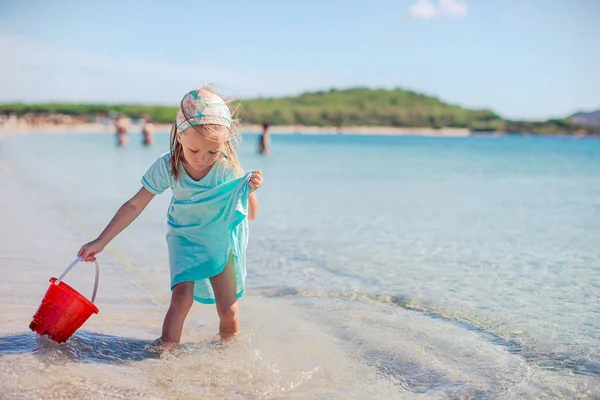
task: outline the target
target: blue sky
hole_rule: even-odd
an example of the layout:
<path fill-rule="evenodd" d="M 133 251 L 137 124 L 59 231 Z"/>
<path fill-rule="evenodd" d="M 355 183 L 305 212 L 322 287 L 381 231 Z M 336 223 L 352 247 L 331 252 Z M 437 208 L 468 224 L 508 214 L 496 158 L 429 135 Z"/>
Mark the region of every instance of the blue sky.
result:
<path fill-rule="evenodd" d="M 130 102 L 176 104 L 185 91 L 202 83 L 213 83 L 226 95 L 241 97 L 294 95 L 304 91 L 361 86 L 390 88 L 401 87 L 435 95 L 445 101 L 473 108 L 490 108 L 508 118 L 538 119 L 566 115 L 575 111 L 600 109 L 600 0 L 507 0 L 305 1 L 301 2 L 273 1 L 83 1 L 0 0 L 0 101 L 33 101 Z"/>

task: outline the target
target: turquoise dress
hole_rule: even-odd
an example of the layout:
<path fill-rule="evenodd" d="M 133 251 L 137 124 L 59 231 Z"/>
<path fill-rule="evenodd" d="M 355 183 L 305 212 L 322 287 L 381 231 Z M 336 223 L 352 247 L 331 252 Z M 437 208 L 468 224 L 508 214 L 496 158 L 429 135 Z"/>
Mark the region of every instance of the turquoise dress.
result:
<path fill-rule="evenodd" d="M 235 265 L 237 286 L 236 291 L 238 299 L 244 293 L 246 273 L 246 250 L 248 239 L 248 222 L 247 218 L 250 172 L 238 178 L 225 160 L 218 160 L 204 178 L 198 181 L 191 179 L 181 164 L 179 180 L 175 180 L 170 171 L 170 153 L 166 153 L 151 166 L 142 178 L 142 185 L 152 194 L 159 194 L 170 188 L 173 194 L 169 207 L 167 220 L 168 226 L 167 241 L 169 252 L 171 288 L 180 282 L 194 281 L 194 299 L 201 303 L 210 304 L 215 303 L 215 297 L 209 278 L 219 274 L 223 271 L 230 255 Z"/>

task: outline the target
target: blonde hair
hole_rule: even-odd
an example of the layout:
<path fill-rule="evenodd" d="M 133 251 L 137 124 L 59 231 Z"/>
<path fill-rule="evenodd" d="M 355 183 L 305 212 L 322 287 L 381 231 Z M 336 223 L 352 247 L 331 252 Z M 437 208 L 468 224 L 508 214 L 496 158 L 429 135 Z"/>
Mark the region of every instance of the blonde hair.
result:
<path fill-rule="evenodd" d="M 239 104 L 231 99 L 223 99 L 229 108 L 231 116 L 231 124 L 229 130 L 229 136 L 225 143 L 224 147 L 219 154 L 219 160 L 225 160 L 230 168 L 234 171 L 235 175 L 239 176 L 243 175 L 244 171 L 238 157 L 236 149 L 238 148 L 242 140 L 239 130 L 239 121 L 237 117 L 239 110 Z M 171 156 L 170 163 L 170 171 L 175 180 L 178 180 L 180 173 L 180 162 L 183 152 L 182 146 L 177 139 L 177 134 L 180 133 L 177 127 L 177 119 L 175 119 L 172 125 L 170 135 L 170 152 Z M 216 128 L 220 125 L 204 124 L 200 126 L 197 125 L 193 126 L 197 133 L 205 135 L 208 133 L 216 133 Z M 218 95 L 210 86 L 204 86 L 196 90 L 205 91 Z M 188 121 L 192 116 L 187 115 L 184 107 L 180 107 L 183 111 L 184 116 Z"/>

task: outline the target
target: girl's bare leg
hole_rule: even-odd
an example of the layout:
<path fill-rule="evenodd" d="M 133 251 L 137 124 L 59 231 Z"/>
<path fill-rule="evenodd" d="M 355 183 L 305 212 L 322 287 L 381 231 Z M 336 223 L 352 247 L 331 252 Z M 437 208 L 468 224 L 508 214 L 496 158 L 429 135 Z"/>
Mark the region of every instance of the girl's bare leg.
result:
<path fill-rule="evenodd" d="M 171 302 L 163 324 L 162 335 L 161 339 L 163 343 L 179 343 L 181 338 L 184 321 L 193 303 L 194 282 L 192 281 L 179 283 L 173 287 L 172 292 Z"/>
<path fill-rule="evenodd" d="M 210 278 L 213 289 L 215 294 L 217 311 L 220 319 L 219 333 L 222 339 L 228 339 L 235 335 L 239 330 L 239 321 L 238 317 L 239 307 L 238 300 L 236 294 L 236 278 L 235 267 L 231 254 L 222 273 L 214 277 Z"/>

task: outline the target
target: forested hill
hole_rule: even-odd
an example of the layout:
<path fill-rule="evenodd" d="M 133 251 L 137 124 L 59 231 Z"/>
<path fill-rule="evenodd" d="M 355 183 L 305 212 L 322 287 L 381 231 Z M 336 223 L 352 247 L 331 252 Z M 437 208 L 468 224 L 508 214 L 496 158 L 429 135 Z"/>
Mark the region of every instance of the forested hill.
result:
<path fill-rule="evenodd" d="M 535 122 L 527 121 L 512 121 L 504 119 L 490 110 L 473 110 L 442 102 L 438 98 L 402 89 L 389 90 L 362 88 L 354 88 L 345 90 L 334 90 L 306 93 L 293 97 L 244 99 L 239 101 L 240 105 L 242 122 L 248 124 L 259 124 L 265 121 L 275 125 L 336 126 L 376 126 L 442 128 L 467 128 L 473 131 L 492 131 L 566 134 L 575 133 L 599 133 L 600 127 L 579 125 L 569 118 Z M 159 123 L 171 123 L 176 113 L 176 106 L 88 104 L 31 104 L 14 103 L 0 105 L 0 114 L 34 115 L 65 114 L 89 120 L 100 114 L 112 115 L 123 113 L 134 119 L 147 115 Z"/>

